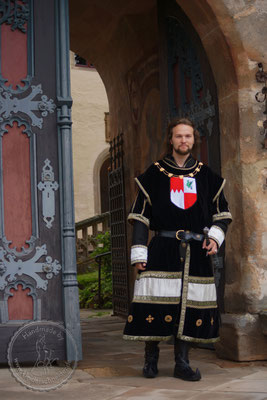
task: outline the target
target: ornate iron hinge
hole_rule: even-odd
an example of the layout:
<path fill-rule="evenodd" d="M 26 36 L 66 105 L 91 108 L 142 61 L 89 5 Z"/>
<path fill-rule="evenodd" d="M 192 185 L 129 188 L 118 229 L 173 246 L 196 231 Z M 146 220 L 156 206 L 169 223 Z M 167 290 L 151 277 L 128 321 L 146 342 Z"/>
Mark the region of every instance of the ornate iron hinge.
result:
<path fill-rule="evenodd" d="M 18 29 L 25 34 L 26 32 L 25 24 L 28 22 L 30 13 L 29 10 L 29 4 L 28 0 L 0 0 L 0 25 L 4 23 L 11 25 L 12 32 Z"/>

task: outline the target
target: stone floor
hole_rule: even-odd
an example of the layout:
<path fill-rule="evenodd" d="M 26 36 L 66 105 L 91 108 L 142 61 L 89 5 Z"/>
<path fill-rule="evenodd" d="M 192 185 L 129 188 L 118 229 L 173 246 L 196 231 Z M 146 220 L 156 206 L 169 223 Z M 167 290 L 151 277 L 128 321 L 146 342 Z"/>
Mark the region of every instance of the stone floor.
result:
<path fill-rule="evenodd" d="M 190 358 L 193 367 L 199 367 L 202 374 L 202 380 L 198 382 L 186 382 L 172 377 L 173 365 L 173 346 L 166 344 L 161 344 L 160 349 L 159 376 L 154 379 L 146 379 L 142 377 L 143 343 L 127 342 L 122 340 L 122 331 L 124 323 L 120 318 L 107 315 L 97 316 L 86 310 L 81 310 L 81 320 L 83 335 L 83 349 L 84 359 L 80 362 L 71 380 L 57 390 L 46 392 L 35 392 L 27 389 L 16 382 L 7 368 L 0 368 L 0 399 L 13 400 L 24 394 L 28 400 L 39 398 L 55 399 L 100 400 L 163 400 L 167 399 L 200 400 L 267 400 L 267 362 L 237 363 L 218 359 L 213 351 L 201 349 L 192 349 Z"/>

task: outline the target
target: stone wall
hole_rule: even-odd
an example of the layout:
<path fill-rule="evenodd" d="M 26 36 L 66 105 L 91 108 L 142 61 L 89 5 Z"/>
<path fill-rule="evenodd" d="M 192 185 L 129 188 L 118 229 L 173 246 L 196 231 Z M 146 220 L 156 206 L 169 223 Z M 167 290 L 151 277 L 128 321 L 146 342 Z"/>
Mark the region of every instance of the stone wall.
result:
<path fill-rule="evenodd" d="M 181 1 L 179 3 L 191 20 L 201 39 L 210 61 L 217 85 L 219 104 L 221 141 L 222 172 L 228 181 L 226 191 L 234 219 L 228 235 L 227 244 L 225 303 L 227 315 L 223 317 L 222 340 L 217 352 L 222 356 L 239 360 L 267 358 L 267 339 L 260 328 L 259 314 L 267 307 L 267 263 L 266 240 L 267 223 L 266 178 L 267 152 L 261 145 L 263 138 L 259 133 L 263 118 L 263 105 L 256 102 L 255 94 L 264 86 L 256 82 L 255 75 L 258 69 L 257 64 L 266 60 L 267 47 L 265 39 L 267 32 L 266 22 L 267 10 L 267 3 L 263 1 L 233 1 L 229 0 L 219 1 L 208 0 L 196 2 L 194 7 Z"/>
<path fill-rule="evenodd" d="M 72 126 L 73 138 L 73 157 L 74 179 L 75 221 L 77 222 L 91 217 L 101 212 L 100 207 L 100 186 L 99 177 L 100 167 L 109 154 L 108 150 L 109 146 L 105 140 L 105 117 L 104 113 L 108 111 L 108 103 L 105 88 L 99 75 L 95 69 L 80 66 L 75 66 L 74 53 L 71 52 L 71 84 L 73 103 L 72 112 L 73 128 Z"/>

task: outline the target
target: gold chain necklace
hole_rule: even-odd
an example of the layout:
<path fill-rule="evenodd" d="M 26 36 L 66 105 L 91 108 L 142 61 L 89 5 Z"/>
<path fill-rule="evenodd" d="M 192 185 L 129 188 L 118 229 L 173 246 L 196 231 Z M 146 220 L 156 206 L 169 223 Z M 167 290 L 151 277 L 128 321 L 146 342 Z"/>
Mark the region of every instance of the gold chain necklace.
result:
<path fill-rule="evenodd" d="M 184 175 L 177 175 L 170 173 L 163 168 L 158 162 L 154 162 L 154 165 L 157 166 L 161 173 L 162 171 L 166 176 L 171 177 L 178 177 L 182 179 L 185 177 L 193 177 L 200 171 L 203 164 L 202 162 L 199 162 L 197 168 L 192 172 L 188 174 Z"/>

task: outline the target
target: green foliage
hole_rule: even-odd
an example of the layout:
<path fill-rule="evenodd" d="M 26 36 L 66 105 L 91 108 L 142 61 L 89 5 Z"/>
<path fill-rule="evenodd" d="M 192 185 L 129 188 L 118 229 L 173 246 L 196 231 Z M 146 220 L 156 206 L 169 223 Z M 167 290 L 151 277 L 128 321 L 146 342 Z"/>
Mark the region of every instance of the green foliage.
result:
<path fill-rule="evenodd" d="M 96 270 L 94 270 L 88 273 L 83 274 L 79 274 L 77 277 L 78 283 L 80 288 L 83 289 L 87 286 L 94 282 L 97 282 L 98 278 L 98 271 Z"/>
<path fill-rule="evenodd" d="M 95 241 L 97 245 L 96 249 L 92 252 L 92 256 L 94 257 L 99 254 L 103 254 L 103 253 L 111 251 L 111 241 L 110 232 L 108 231 L 104 232 L 106 233 L 101 233 L 96 236 Z"/>
<path fill-rule="evenodd" d="M 96 238 L 96 242 L 97 246 L 95 250 L 91 253 L 91 257 L 95 257 L 97 256 L 111 251 L 111 240 L 110 233 L 111 232 L 107 231 L 105 233 L 101 234 L 99 234 Z M 111 277 L 112 268 L 111 259 L 111 255 L 107 255 L 102 257 L 102 258 L 101 270 L 105 276 L 106 277 L 110 275 Z"/>
<path fill-rule="evenodd" d="M 78 278 L 80 305 L 81 308 L 112 308 L 112 274 L 111 255 L 107 255 L 102 257 L 101 269 L 101 299 L 99 303 L 98 294 L 98 267 L 96 262 L 93 271 L 85 274 L 79 274 L 77 278 Z M 96 238 L 97 248 L 92 252 L 91 256 L 95 257 L 104 253 L 109 252 L 111 248 L 110 234 L 109 230 L 103 234 L 99 234 Z"/>

